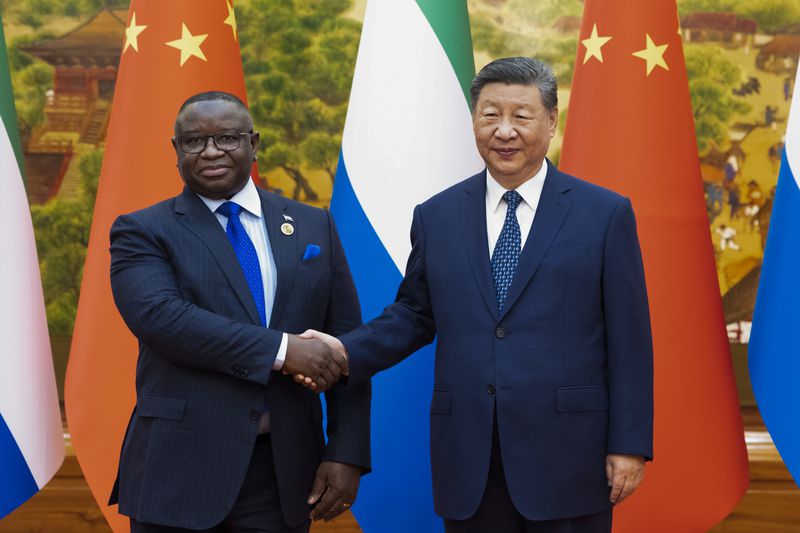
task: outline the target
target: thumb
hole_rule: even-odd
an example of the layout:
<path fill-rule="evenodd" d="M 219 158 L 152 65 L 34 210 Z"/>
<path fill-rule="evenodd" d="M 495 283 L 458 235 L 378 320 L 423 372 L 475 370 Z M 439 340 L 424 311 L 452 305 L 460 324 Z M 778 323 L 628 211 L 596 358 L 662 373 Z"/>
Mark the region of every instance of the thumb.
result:
<path fill-rule="evenodd" d="M 612 461 L 608 459 L 606 459 L 606 474 L 608 487 L 612 485 L 614 467 Z"/>
<path fill-rule="evenodd" d="M 320 498 L 324 492 L 326 488 L 326 477 L 322 469 L 318 469 L 312 486 L 312 489 L 307 502 L 310 505 L 314 505 Z"/>
<path fill-rule="evenodd" d="M 298 336 L 301 338 L 306 339 L 310 339 L 317 338 L 318 332 L 312 329 L 307 329 L 307 330 Z"/>

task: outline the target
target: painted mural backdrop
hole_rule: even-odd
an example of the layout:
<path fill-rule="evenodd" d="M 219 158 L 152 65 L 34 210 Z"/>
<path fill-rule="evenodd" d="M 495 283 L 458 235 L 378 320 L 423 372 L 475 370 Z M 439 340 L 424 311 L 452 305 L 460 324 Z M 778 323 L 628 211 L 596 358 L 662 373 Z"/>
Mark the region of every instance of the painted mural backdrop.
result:
<path fill-rule="evenodd" d="M 736 346 L 748 343 L 750 324 L 800 45 L 800 0 L 677 0 L 697 133 L 709 220 L 730 341 Z M 27 172 L 27 189 L 35 224 L 49 321 L 58 368 L 72 331 L 90 222 L 118 63 L 128 18 L 126 0 L 1 0 Z M 264 185 L 288 196 L 321 206 L 329 203 L 366 0 L 237 0 L 235 4 L 250 104 L 263 140 L 259 161 Z M 552 63 L 560 80 L 561 126 L 566 113 L 583 6 L 581 0 L 469 0 L 477 69 L 493 58 L 510 55 L 536 55 Z M 551 147 L 551 159 L 559 160 L 560 134 Z M 625 124 L 609 124 L 609 134 Z"/>

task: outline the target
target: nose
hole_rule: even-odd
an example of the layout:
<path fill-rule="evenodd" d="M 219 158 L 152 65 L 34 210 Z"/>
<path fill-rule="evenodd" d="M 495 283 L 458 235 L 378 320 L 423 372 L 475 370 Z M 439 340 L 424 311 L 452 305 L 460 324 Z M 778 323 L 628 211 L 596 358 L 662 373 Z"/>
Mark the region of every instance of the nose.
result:
<path fill-rule="evenodd" d="M 206 143 L 200 155 L 201 157 L 210 159 L 214 159 L 219 157 L 225 154 L 225 152 L 219 149 L 216 145 L 213 137 L 209 137 L 206 139 Z"/>
<path fill-rule="evenodd" d="M 501 140 L 506 141 L 515 138 L 517 134 L 516 130 L 510 120 L 504 118 L 500 122 L 497 127 L 495 131 L 495 137 Z"/>

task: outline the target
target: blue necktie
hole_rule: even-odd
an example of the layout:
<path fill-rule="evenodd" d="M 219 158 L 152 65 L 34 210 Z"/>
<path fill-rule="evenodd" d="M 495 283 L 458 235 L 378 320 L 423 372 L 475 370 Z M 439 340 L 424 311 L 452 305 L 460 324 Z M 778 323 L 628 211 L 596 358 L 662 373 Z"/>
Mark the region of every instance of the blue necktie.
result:
<path fill-rule="evenodd" d="M 266 326 L 265 299 L 260 266 L 255 248 L 240 220 L 239 216 L 242 210 L 241 206 L 233 202 L 228 201 L 217 207 L 217 212 L 227 217 L 226 233 L 232 245 L 245 277 L 255 302 L 262 326 Z"/>
<path fill-rule="evenodd" d="M 502 313 L 509 288 L 512 282 L 517 266 L 521 249 L 521 230 L 516 215 L 516 210 L 522 199 L 517 191 L 513 190 L 505 193 L 503 197 L 507 204 L 507 212 L 503 227 L 493 252 L 491 259 L 492 272 L 499 309 Z"/>

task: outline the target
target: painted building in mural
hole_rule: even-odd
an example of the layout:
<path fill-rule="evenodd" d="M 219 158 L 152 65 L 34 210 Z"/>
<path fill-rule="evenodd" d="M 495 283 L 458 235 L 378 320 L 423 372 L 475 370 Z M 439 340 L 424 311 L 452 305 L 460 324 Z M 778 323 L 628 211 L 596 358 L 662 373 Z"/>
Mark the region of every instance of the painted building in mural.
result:
<path fill-rule="evenodd" d="M 25 147 L 29 200 L 33 203 L 42 203 L 58 194 L 73 196 L 77 184 L 75 172 L 70 168 L 77 154 L 104 144 L 128 11 L 103 9 L 73 30 L 61 36 L 23 46 L 22 50 L 54 67 L 53 86 L 47 89 L 43 123 L 33 131 Z"/>

